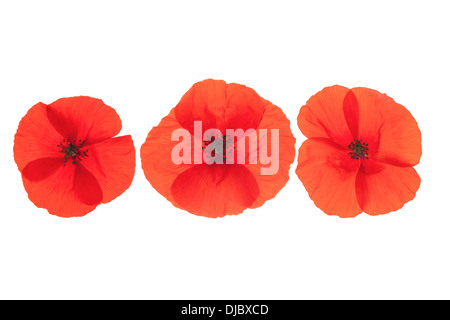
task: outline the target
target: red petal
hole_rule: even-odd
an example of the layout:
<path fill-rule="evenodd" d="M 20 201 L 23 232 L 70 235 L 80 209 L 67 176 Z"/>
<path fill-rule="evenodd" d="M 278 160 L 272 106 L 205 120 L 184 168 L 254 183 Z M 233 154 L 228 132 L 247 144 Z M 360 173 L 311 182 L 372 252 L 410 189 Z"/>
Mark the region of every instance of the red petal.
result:
<path fill-rule="evenodd" d="M 224 111 L 227 125 L 226 129 L 241 129 L 245 130 L 258 128 L 266 110 L 266 106 L 271 103 L 262 98 L 251 88 L 238 84 L 233 83 L 227 84 L 226 88 L 227 106 Z"/>
<path fill-rule="evenodd" d="M 87 153 L 88 157 L 83 157 L 81 163 L 96 179 L 101 188 L 103 194 L 102 203 L 106 203 L 114 199 L 124 192 L 130 186 L 134 176 L 136 163 L 134 144 L 130 135 L 113 138 L 110 138 L 89 146 Z"/>
<path fill-rule="evenodd" d="M 370 159 L 365 159 L 362 161 L 361 162 L 361 167 L 360 169 L 363 173 L 368 174 L 373 174 L 378 173 L 384 169 L 384 167 L 381 163 L 377 161 L 372 158 L 368 158 Z"/>
<path fill-rule="evenodd" d="M 360 122 L 359 125 L 360 135 L 365 142 L 369 142 L 369 156 L 379 161 L 399 166 L 412 166 L 418 164 L 422 153 L 421 146 L 421 134 L 416 121 L 408 110 L 400 104 L 398 104 L 391 98 L 374 90 L 365 88 L 352 88 L 358 101 Z"/>
<path fill-rule="evenodd" d="M 50 104 L 47 111 L 48 117 L 50 121 L 56 129 L 62 136 L 73 141 L 78 140 L 85 140 L 85 146 L 117 135 L 120 131 L 122 126 L 120 118 L 114 109 L 104 104 L 102 100 L 84 96 L 77 96 L 79 97 L 63 98 L 58 100 Z"/>
<path fill-rule="evenodd" d="M 331 142 L 330 140 L 321 138 L 307 139 L 300 148 L 299 153 L 298 164 L 296 172 L 316 206 L 329 215 L 337 215 L 341 217 L 353 217 L 362 212 L 356 197 L 355 187 L 355 183 L 360 161 L 349 159 L 345 149 Z"/>
<path fill-rule="evenodd" d="M 98 182 L 94 176 L 82 165 L 78 163 L 76 170 L 74 181 L 74 193 L 77 195 L 81 202 L 87 205 L 97 205 L 101 202 L 103 197 L 102 190 Z"/>
<path fill-rule="evenodd" d="M 202 121 L 203 131 L 212 128 L 220 129 L 224 124 L 223 110 L 225 109 L 227 104 L 226 99 L 226 85 L 225 81 L 217 80 L 217 81 L 208 79 L 194 84 L 183 96 L 175 108 L 175 116 L 180 125 L 194 134 L 194 121 Z"/>
<path fill-rule="evenodd" d="M 373 156 L 378 148 L 379 131 L 383 121 L 383 118 L 380 107 L 383 103 L 384 96 L 375 90 L 364 88 L 352 88 L 351 91 L 356 99 L 358 107 L 357 108 L 358 128 L 359 135 L 355 138 L 362 138 L 364 142 L 369 143 L 369 156 Z"/>
<path fill-rule="evenodd" d="M 214 218 L 238 214 L 250 207 L 258 196 L 259 192 L 258 185 L 253 176 L 243 165 L 212 165 L 202 164 L 193 167 L 180 174 L 173 183 L 171 189 L 174 199 L 180 207 L 194 214 Z"/>
<path fill-rule="evenodd" d="M 344 87 L 335 85 L 335 86 L 325 88 L 310 98 L 307 102 L 301 109 L 297 120 L 299 128 L 306 137 L 311 138 L 328 138 L 341 145 L 346 146 L 354 139 L 347 123 L 344 113 L 344 100 L 349 90 Z"/>
<path fill-rule="evenodd" d="M 292 134 L 290 127 L 290 122 L 286 117 L 282 110 L 278 107 L 267 101 L 266 106 L 266 110 L 262 119 L 256 131 L 261 142 L 262 136 L 260 129 L 266 129 L 268 133 L 273 129 L 278 130 L 279 134 L 278 148 L 279 152 L 279 168 L 275 175 L 261 175 L 261 169 L 270 165 L 261 163 L 259 158 L 257 164 L 245 164 L 245 166 L 252 174 L 257 181 L 260 192 L 258 197 L 252 205 L 252 208 L 260 207 L 266 201 L 275 197 L 278 192 L 282 189 L 289 179 L 289 169 L 295 158 L 295 139 Z M 268 154 L 270 154 L 272 148 L 271 141 L 271 137 L 266 137 Z M 261 147 L 261 143 L 257 144 Z"/>
<path fill-rule="evenodd" d="M 214 128 L 225 132 L 225 129 L 235 129 L 239 128 L 245 130 L 249 128 L 255 129 L 258 125 L 264 112 L 265 101 L 252 89 L 242 85 L 236 84 L 227 84 L 221 80 L 215 80 L 209 79 L 194 84 L 186 93 L 175 108 L 175 114 L 178 121 L 182 126 L 194 134 L 193 126 L 195 121 L 202 121 L 203 130 Z"/>
<path fill-rule="evenodd" d="M 22 172 L 22 175 L 29 180 L 35 182 L 42 180 L 48 177 L 55 172 L 58 168 L 64 164 L 64 159 L 60 157 L 58 158 L 43 158 L 34 160 L 28 163 L 24 168 Z"/>
<path fill-rule="evenodd" d="M 193 164 L 175 164 L 172 162 L 171 155 L 173 148 L 180 142 L 176 141 L 171 141 L 172 132 L 178 129 L 183 129 L 176 119 L 174 109 L 172 109 L 168 116 L 164 117 L 159 124 L 150 131 L 145 142 L 141 145 L 140 153 L 142 168 L 147 179 L 150 183 L 158 192 L 175 205 L 170 189 L 177 176 L 193 166 Z"/>
<path fill-rule="evenodd" d="M 355 95 L 352 90 L 349 90 L 344 98 L 343 105 L 343 109 L 345 118 L 350 131 L 353 137 L 357 139 L 359 138 L 359 106 Z"/>
<path fill-rule="evenodd" d="M 45 179 L 38 181 L 30 181 L 23 175 L 23 182 L 29 198 L 36 206 L 47 209 L 50 214 L 56 215 L 62 217 L 67 217 L 82 216 L 95 209 L 97 204 L 87 204 L 83 202 L 75 191 L 74 185 L 77 166 L 68 163 L 66 166 L 61 165 L 56 171 Z M 87 189 L 95 191 L 96 187 Z"/>
<path fill-rule="evenodd" d="M 421 134 L 417 122 L 408 110 L 401 105 L 394 102 L 394 100 L 386 96 L 382 111 L 385 120 L 383 125 L 380 130 L 380 136 L 379 140 L 378 153 L 374 155 L 377 160 L 399 166 L 413 166 L 419 163 L 422 154 L 421 139 Z"/>
<path fill-rule="evenodd" d="M 20 172 L 31 161 L 43 158 L 56 157 L 62 158 L 60 151 L 61 149 L 57 146 L 63 138 L 55 129 L 49 121 L 47 117 L 47 106 L 42 103 L 38 103 L 28 110 L 27 114 L 22 119 L 19 124 L 14 140 L 14 158 Z"/>
<path fill-rule="evenodd" d="M 383 214 L 400 209 L 405 203 L 413 199 L 420 185 L 420 178 L 416 171 L 411 167 L 398 167 L 387 164 L 377 163 L 383 169 L 377 173 L 366 174 L 362 169 L 358 174 L 356 180 L 356 187 L 358 202 L 363 210 L 370 215 L 376 215 Z"/>

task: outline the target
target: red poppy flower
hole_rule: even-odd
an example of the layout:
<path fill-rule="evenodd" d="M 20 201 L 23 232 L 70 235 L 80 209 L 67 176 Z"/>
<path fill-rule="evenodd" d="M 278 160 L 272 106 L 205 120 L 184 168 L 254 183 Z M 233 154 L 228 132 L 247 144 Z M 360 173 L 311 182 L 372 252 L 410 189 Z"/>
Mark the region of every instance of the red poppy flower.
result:
<path fill-rule="evenodd" d="M 371 89 L 363 88 L 348 89 L 341 86 L 332 86 L 324 89 L 310 98 L 300 111 L 298 118 L 298 125 L 307 139 L 300 148 L 296 172 L 316 206 L 328 214 L 343 217 L 354 217 L 363 211 L 370 215 L 379 215 L 400 209 L 405 203 L 413 199 L 420 184 L 420 178 L 413 166 L 419 163 L 421 155 L 421 133 L 415 120 L 408 110 L 386 95 Z"/>
<path fill-rule="evenodd" d="M 109 202 L 124 192 L 131 184 L 135 169 L 135 151 L 131 135 L 111 138 L 119 133 L 122 127 L 120 118 L 114 109 L 104 104 L 102 100 L 81 96 L 60 99 L 48 105 L 41 103 L 34 105 L 22 119 L 19 124 L 14 143 L 14 157 L 30 200 L 38 207 L 47 209 L 50 214 L 65 217 L 82 216 L 95 209 L 98 204 Z"/>
<path fill-rule="evenodd" d="M 274 197 L 289 179 L 289 168 L 295 157 L 295 139 L 292 135 L 289 121 L 281 110 L 270 102 L 260 97 L 253 89 L 235 83 L 227 84 L 223 81 L 209 79 L 197 83 L 182 97 L 180 101 L 160 123 L 150 131 L 145 142 L 141 148 L 142 167 L 146 177 L 154 188 L 175 206 L 197 215 L 209 217 L 220 217 L 239 214 L 247 208 L 255 208 L 261 206 L 265 201 Z M 228 129 L 237 132 L 240 128 L 244 132 L 256 132 L 257 148 L 249 149 L 251 138 L 230 136 Z M 277 171 L 265 172 L 269 165 L 264 158 L 274 150 L 272 156 L 278 156 Z M 206 154 L 213 142 L 224 148 L 222 154 L 216 154 L 214 149 L 209 156 L 216 157 L 216 162 L 210 163 Z M 173 161 L 173 152 L 177 153 L 181 139 L 193 152 L 183 149 L 182 153 L 184 161 Z M 173 132 L 180 132 L 185 132 L 184 139 L 173 137 Z M 238 153 L 240 142 L 246 143 L 245 152 Z M 215 132 L 211 137 L 206 133 Z M 195 127 L 200 122 L 201 128 Z M 278 140 L 273 138 L 278 134 Z"/>

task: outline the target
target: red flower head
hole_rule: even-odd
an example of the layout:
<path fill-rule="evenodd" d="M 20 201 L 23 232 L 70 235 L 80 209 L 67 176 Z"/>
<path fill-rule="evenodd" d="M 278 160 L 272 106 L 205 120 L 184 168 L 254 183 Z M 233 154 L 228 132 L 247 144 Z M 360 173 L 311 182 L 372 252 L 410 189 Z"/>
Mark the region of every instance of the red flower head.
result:
<path fill-rule="evenodd" d="M 289 121 L 280 109 L 268 101 L 263 99 L 252 89 L 242 85 L 209 79 L 197 83 L 182 97 L 180 101 L 160 123 L 150 131 L 145 142 L 141 148 L 142 167 L 146 177 L 154 188 L 175 206 L 197 215 L 209 217 L 220 217 L 239 214 L 247 208 L 255 208 L 260 206 L 267 200 L 273 198 L 289 179 L 289 168 L 295 157 L 295 139 L 292 135 Z"/>
<path fill-rule="evenodd" d="M 41 103 L 34 105 L 22 119 L 19 124 L 14 143 L 14 158 L 22 177 L 25 188 L 31 201 L 38 207 L 47 209 L 49 213 L 62 217 L 82 216 L 95 209 L 98 204 L 109 202 L 124 192 L 131 184 L 135 169 L 135 150 L 131 136 L 113 137 L 121 131 L 121 121 L 115 110 L 98 99 L 80 96 L 71 98 L 62 98 L 48 105 Z"/>
<path fill-rule="evenodd" d="M 343 217 L 354 217 L 363 211 L 370 215 L 379 215 L 400 209 L 405 203 L 413 199 L 420 184 L 420 178 L 413 166 L 419 163 L 421 155 L 421 133 L 415 120 L 406 108 L 396 102 L 391 98 L 374 90 L 363 88 L 348 89 L 341 86 L 332 86 L 324 89 L 310 98 L 300 111 L 298 118 L 298 125 L 307 139 L 300 148 L 296 172 L 316 206 L 328 214 Z"/>

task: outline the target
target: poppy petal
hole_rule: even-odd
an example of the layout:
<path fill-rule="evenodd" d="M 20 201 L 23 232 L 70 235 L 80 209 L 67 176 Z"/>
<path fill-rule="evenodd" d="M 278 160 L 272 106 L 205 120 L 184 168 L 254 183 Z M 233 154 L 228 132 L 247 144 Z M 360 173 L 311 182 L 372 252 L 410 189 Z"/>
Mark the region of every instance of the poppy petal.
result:
<path fill-rule="evenodd" d="M 265 100 L 258 95 L 255 90 L 240 84 L 230 83 L 226 87 L 227 106 L 224 111 L 227 125 L 226 129 L 241 129 L 245 130 L 258 128 L 265 112 L 268 101 Z"/>
<path fill-rule="evenodd" d="M 260 129 L 266 129 L 268 133 L 273 129 L 278 130 L 278 147 L 272 148 L 271 137 L 264 138 L 267 143 L 267 153 L 270 154 L 272 149 L 274 150 L 278 149 L 278 169 L 275 174 L 266 175 L 261 174 L 261 168 L 268 168 L 268 164 L 262 164 L 260 160 L 255 164 L 245 164 L 245 167 L 252 173 L 258 184 L 260 192 L 256 200 L 251 207 L 254 208 L 261 206 L 266 201 L 275 197 L 278 192 L 282 189 L 289 179 L 289 169 L 295 158 L 295 140 L 290 128 L 290 122 L 280 108 L 267 101 L 266 100 L 265 113 L 256 131 L 259 137 L 259 146 L 262 146 L 261 139 L 263 138 Z M 277 160 L 271 155 L 273 161 Z"/>
<path fill-rule="evenodd" d="M 97 180 L 92 173 L 91 173 L 82 165 L 78 163 L 76 170 L 74 181 L 74 193 L 77 195 L 81 202 L 87 205 L 98 205 L 102 201 L 103 195 L 102 190 Z"/>
<path fill-rule="evenodd" d="M 95 177 L 102 190 L 102 197 L 101 202 L 104 203 L 111 201 L 128 189 L 132 182 L 134 176 L 136 163 L 134 144 L 131 135 L 117 137 L 107 139 L 95 144 L 88 146 L 88 157 L 83 157 L 81 162 L 86 169 Z"/>
<path fill-rule="evenodd" d="M 358 202 L 363 210 L 370 215 L 376 215 L 383 214 L 398 210 L 407 202 L 413 199 L 420 185 L 421 179 L 413 167 L 400 167 L 382 163 L 377 164 L 383 168 L 376 173 L 367 174 L 361 169 L 356 178 L 356 191 Z"/>
<path fill-rule="evenodd" d="M 56 215 L 62 217 L 69 217 L 82 216 L 94 210 L 98 203 L 94 203 L 98 198 L 98 188 L 87 183 L 95 183 L 87 173 L 82 168 L 81 177 L 76 180 L 76 176 L 79 165 L 76 166 L 71 164 L 64 166 L 61 164 L 59 168 L 52 174 L 45 179 L 37 181 L 31 181 L 25 177 L 23 177 L 24 186 L 28 194 L 29 199 L 38 207 L 47 209 L 50 214 Z M 92 198 L 82 191 L 87 190 L 95 192 L 95 194 Z"/>
<path fill-rule="evenodd" d="M 22 171 L 22 175 L 29 180 L 34 182 L 42 180 L 48 177 L 53 173 L 61 166 L 64 164 L 64 160 L 60 157 L 58 158 L 42 158 L 34 160 L 30 162 L 26 165 Z"/>
<path fill-rule="evenodd" d="M 178 206 L 194 214 L 214 218 L 238 214 L 251 206 L 258 196 L 259 192 L 258 184 L 249 170 L 242 165 L 212 165 L 202 164 L 193 167 L 180 174 L 174 181 L 171 190 L 174 199 Z"/>
<path fill-rule="evenodd" d="M 357 126 L 358 135 L 354 138 L 361 138 L 368 143 L 372 154 L 378 147 L 378 132 L 382 122 L 382 118 L 379 107 L 383 102 L 383 95 L 374 90 L 366 88 L 352 88 L 349 92 L 348 96 L 353 96 L 352 100 L 357 100 L 353 103 L 358 106 L 351 109 L 354 111 L 346 114 L 347 121 L 352 123 L 352 120 L 357 119 Z"/>
<path fill-rule="evenodd" d="M 28 110 L 27 114 L 20 121 L 14 140 L 14 158 L 20 172 L 31 161 L 43 158 L 61 157 L 60 148 L 57 146 L 63 138 L 55 129 L 49 121 L 47 115 L 47 106 L 42 103 L 38 103 Z"/>
<path fill-rule="evenodd" d="M 300 148 L 297 168 L 296 173 L 316 206 L 329 215 L 337 215 L 341 217 L 353 217 L 362 212 L 356 197 L 355 182 L 360 162 L 361 161 L 349 159 L 345 149 L 327 139 L 321 138 L 313 138 L 305 141 Z"/>
<path fill-rule="evenodd" d="M 193 164 L 175 164 L 171 159 L 171 155 L 173 148 L 180 142 L 171 140 L 172 133 L 178 129 L 184 129 L 176 119 L 174 108 L 168 115 L 162 119 L 158 126 L 152 128 L 147 137 L 140 150 L 141 164 L 146 178 L 153 187 L 157 191 L 175 205 L 171 191 L 171 186 L 178 175 L 193 166 Z"/>
<path fill-rule="evenodd" d="M 418 164 L 422 155 L 421 138 L 421 133 L 416 121 L 410 112 L 403 106 L 397 103 L 391 98 L 386 96 L 384 107 L 382 111 L 385 121 L 380 130 L 379 146 L 378 152 L 374 157 L 380 161 L 399 166 L 413 166 Z"/>
<path fill-rule="evenodd" d="M 358 139 L 359 137 L 359 107 L 357 99 L 355 95 L 352 90 L 349 90 L 344 98 L 343 105 L 343 109 L 345 118 L 350 131 L 352 134 L 353 138 Z"/>
<path fill-rule="evenodd" d="M 421 134 L 416 121 L 409 111 L 403 106 L 397 103 L 391 98 L 386 95 L 374 90 L 366 88 L 353 88 L 352 90 L 357 98 L 359 107 L 359 126 L 360 134 L 369 144 L 369 154 L 376 160 L 398 166 L 413 166 L 419 163 L 422 152 L 421 145 Z"/>
<path fill-rule="evenodd" d="M 194 133 L 194 121 L 202 121 L 202 125 L 204 130 L 211 128 L 216 128 L 220 130 L 220 127 L 224 125 L 223 111 L 226 107 L 226 85 L 225 81 L 219 80 L 216 81 L 209 79 L 194 84 L 183 96 L 175 108 L 175 115 L 178 122 L 193 135 Z"/>
<path fill-rule="evenodd" d="M 299 128 L 306 137 L 311 138 L 329 138 L 339 145 L 346 146 L 353 140 L 353 136 L 349 128 L 344 112 L 344 100 L 350 89 L 336 85 L 335 86 L 327 87 L 322 90 L 311 97 L 307 102 L 300 110 L 297 120 Z"/>
<path fill-rule="evenodd" d="M 207 79 L 193 85 L 183 96 L 175 109 L 176 118 L 182 127 L 194 134 L 193 126 L 195 121 L 202 121 L 202 125 L 204 130 L 215 128 L 223 132 L 227 129 L 241 129 L 256 128 L 260 121 L 264 112 L 264 100 L 252 89 L 240 84 L 227 84 L 222 80 L 217 80 Z"/>
<path fill-rule="evenodd" d="M 85 145 L 92 144 L 114 136 L 118 134 L 122 127 L 120 118 L 114 109 L 106 105 L 102 100 L 85 96 L 77 96 L 79 97 L 62 98 L 48 105 L 47 113 L 50 121 L 59 133 L 64 137 L 73 141 L 80 140 L 85 140 Z"/>

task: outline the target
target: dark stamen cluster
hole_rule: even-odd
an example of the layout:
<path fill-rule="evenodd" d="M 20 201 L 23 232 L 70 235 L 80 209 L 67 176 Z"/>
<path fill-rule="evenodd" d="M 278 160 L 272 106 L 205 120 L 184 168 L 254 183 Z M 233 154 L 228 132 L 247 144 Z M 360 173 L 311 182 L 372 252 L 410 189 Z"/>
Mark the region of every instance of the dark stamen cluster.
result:
<path fill-rule="evenodd" d="M 358 159 L 368 159 L 368 144 L 363 142 L 361 139 L 355 139 L 348 145 L 348 149 L 352 151 L 347 154 L 351 156 L 352 159 L 360 160 Z"/>
<path fill-rule="evenodd" d="M 69 139 L 65 139 L 56 146 L 60 148 L 61 148 L 60 153 L 64 153 L 64 167 L 69 159 L 70 159 L 73 165 L 77 165 L 77 159 L 80 163 L 80 160 L 81 162 L 83 157 L 88 157 L 87 151 L 88 153 L 88 149 L 82 151 L 81 149 L 84 147 L 85 140 L 72 141 Z"/>
<path fill-rule="evenodd" d="M 223 153 L 222 155 L 223 159 L 223 163 L 226 163 L 226 158 L 231 156 L 234 151 L 234 142 L 231 136 L 227 135 L 226 135 L 224 136 L 223 137 Z M 202 148 L 203 150 L 216 139 L 216 136 L 212 136 L 210 141 L 206 140 L 203 141 L 204 146 Z M 211 151 L 211 156 L 215 157 L 215 150 Z"/>

